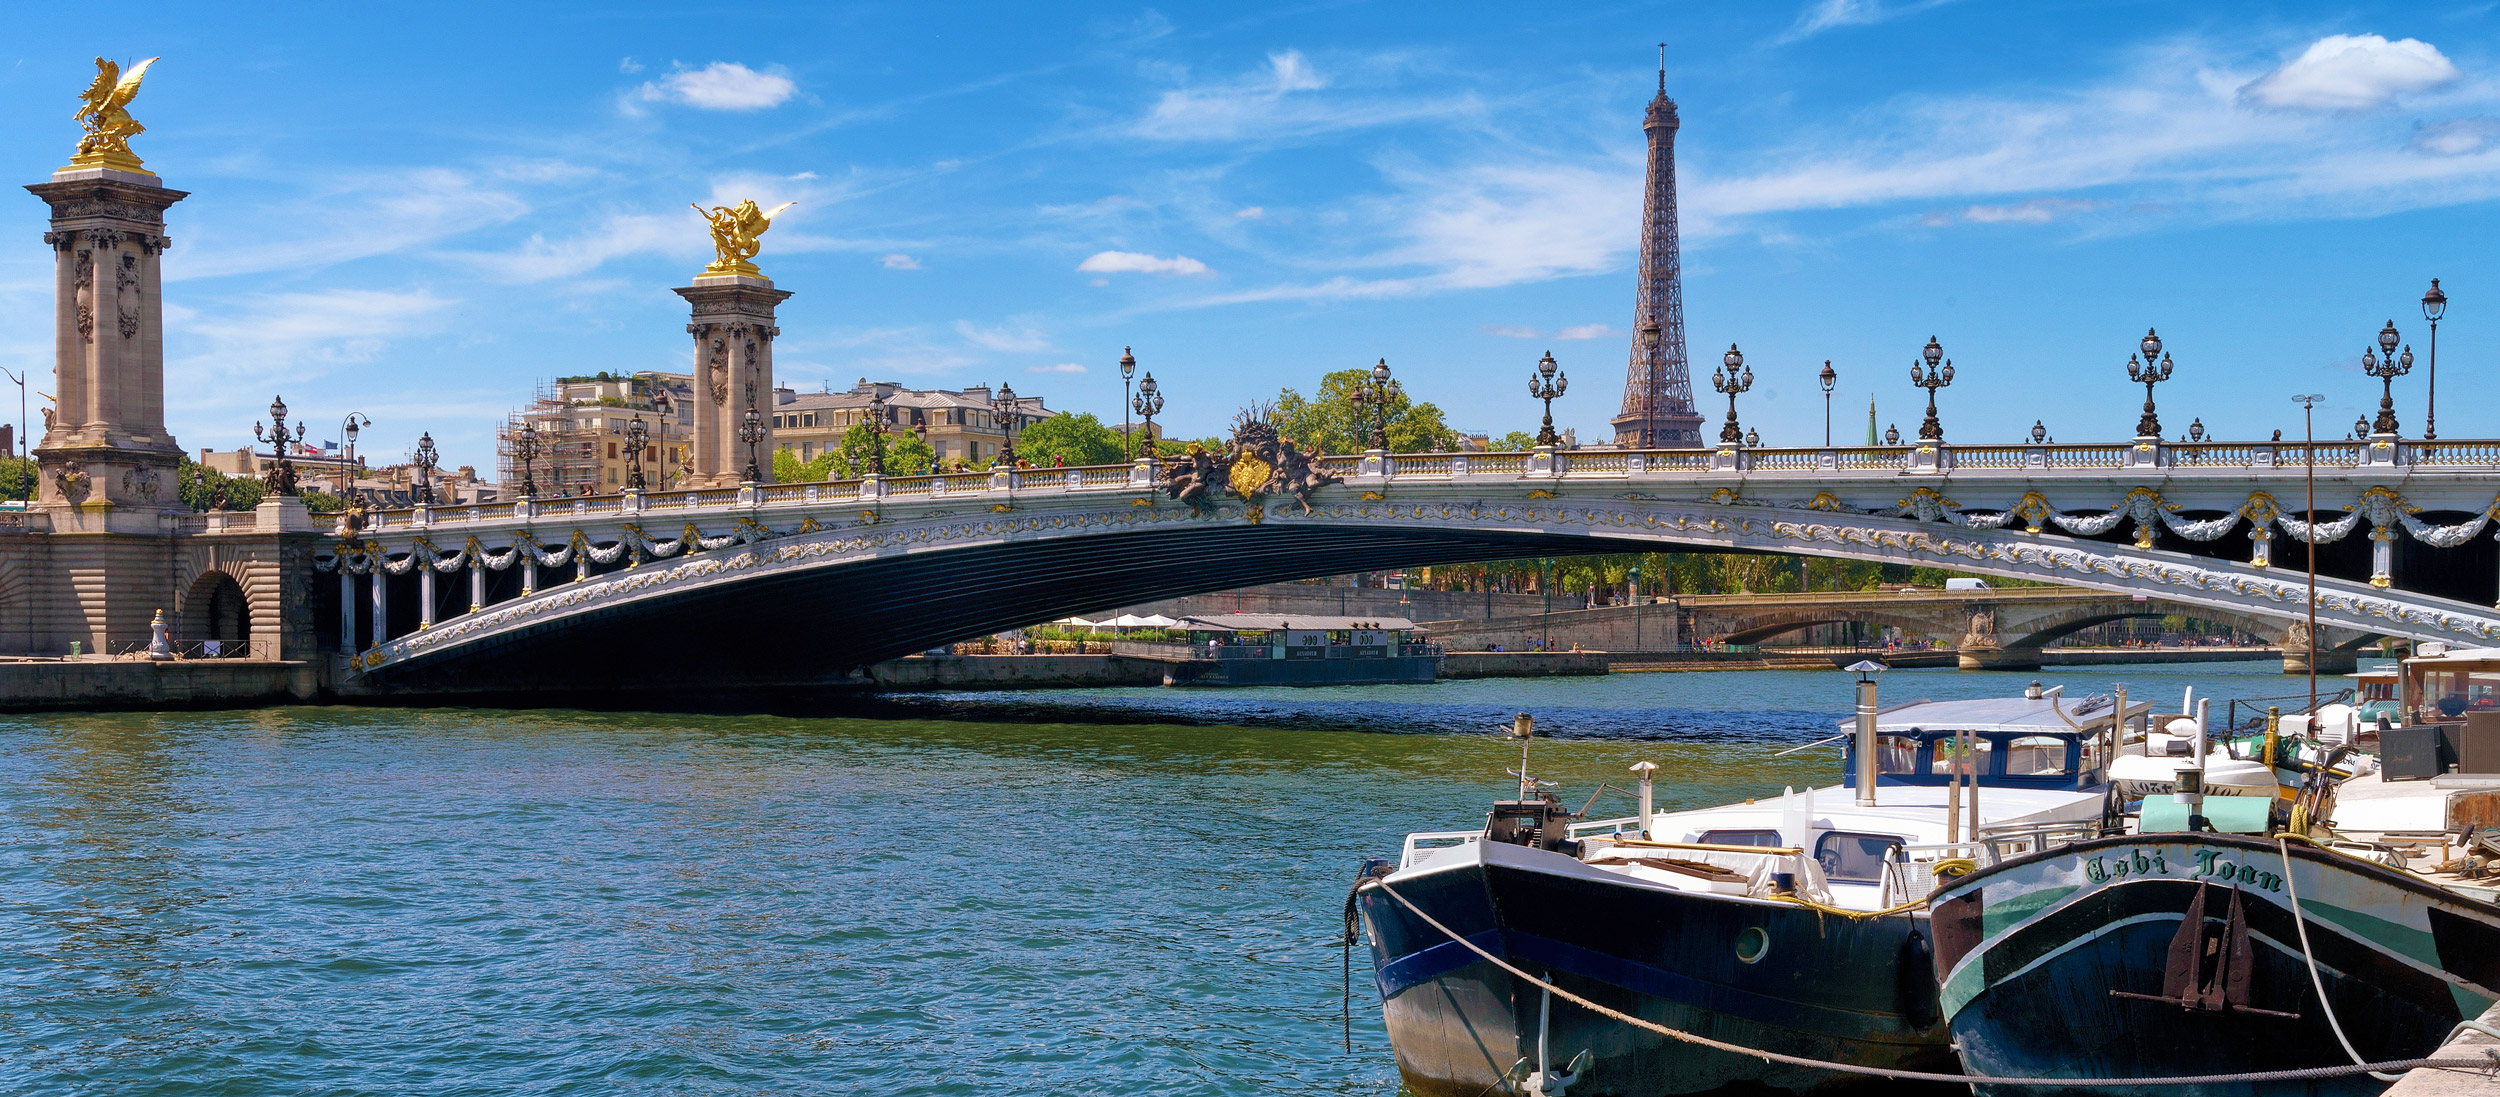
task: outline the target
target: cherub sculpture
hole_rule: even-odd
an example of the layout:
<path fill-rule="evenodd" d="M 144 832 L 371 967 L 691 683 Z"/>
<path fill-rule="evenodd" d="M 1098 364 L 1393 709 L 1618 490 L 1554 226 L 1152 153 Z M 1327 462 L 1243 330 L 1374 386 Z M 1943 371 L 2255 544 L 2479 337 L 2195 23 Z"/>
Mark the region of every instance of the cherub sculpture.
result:
<path fill-rule="evenodd" d="M 125 108 L 138 92 L 147 70 L 157 58 L 143 60 L 124 73 L 115 62 L 99 57 L 94 60 L 99 71 L 89 87 L 79 95 L 82 104 L 73 117 L 86 131 L 80 142 L 74 164 L 91 164 L 138 169 L 140 162 L 128 145 L 128 139 L 145 131 L 145 127 L 133 119 Z"/>
<path fill-rule="evenodd" d="M 715 206 L 707 210 L 698 204 L 692 206 L 709 221 L 716 259 L 703 270 L 706 275 L 742 274 L 761 275 L 752 261 L 760 251 L 760 237 L 770 228 L 772 220 L 796 203 L 785 203 L 769 212 L 762 211 L 750 198 L 733 207 Z"/>
<path fill-rule="evenodd" d="M 1191 443 L 1180 461 L 1166 467 L 1165 492 L 1172 498 L 1202 512 L 1206 506 L 1210 489 L 1224 482 L 1225 470 L 1202 445 Z"/>
<path fill-rule="evenodd" d="M 1276 467 L 1271 480 L 1272 489 L 1288 492 L 1306 516 L 1313 512 L 1308 498 L 1310 492 L 1320 487 L 1342 482 L 1342 478 L 1319 471 L 1319 464 L 1325 457 L 1325 453 L 1316 449 L 1307 455 L 1299 451 L 1290 437 L 1278 439 Z"/>

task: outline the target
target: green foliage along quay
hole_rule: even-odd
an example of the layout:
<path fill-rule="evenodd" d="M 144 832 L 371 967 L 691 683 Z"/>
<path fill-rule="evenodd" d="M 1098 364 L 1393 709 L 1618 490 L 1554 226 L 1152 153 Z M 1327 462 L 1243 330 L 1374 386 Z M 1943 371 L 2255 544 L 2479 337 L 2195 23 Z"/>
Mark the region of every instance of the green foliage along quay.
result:
<path fill-rule="evenodd" d="M 1370 406 L 1356 402 L 1355 393 L 1369 384 L 1370 370 L 1358 368 L 1330 372 L 1323 377 L 1316 397 L 1307 398 L 1294 388 L 1281 390 L 1270 416 L 1280 435 L 1294 439 L 1305 451 L 1319 450 L 1331 455 L 1353 454 L 1368 449 L 1375 413 Z M 1442 411 L 1431 402 L 1416 403 L 1402 393 L 1389 400 L 1386 448 L 1395 453 L 1444 452 L 1457 449 L 1457 433 L 1445 423 Z"/>

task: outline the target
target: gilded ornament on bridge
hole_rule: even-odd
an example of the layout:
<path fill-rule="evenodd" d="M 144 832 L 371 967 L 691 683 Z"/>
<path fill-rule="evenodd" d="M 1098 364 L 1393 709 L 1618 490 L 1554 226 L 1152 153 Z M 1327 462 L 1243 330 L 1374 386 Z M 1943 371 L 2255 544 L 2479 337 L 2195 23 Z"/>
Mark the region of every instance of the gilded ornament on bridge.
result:
<path fill-rule="evenodd" d="M 1163 467 L 1164 493 L 1202 514 L 1220 488 L 1247 503 L 1264 518 L 1264 509 L 1256 505 L 1269 494 L 1288 493 L 1307 516 L 1312 510 L 1308 495 L 1319 487 L 1342 482 L 1342 478 L 1321 471 L 1319 465 L 1326 455 L 1318 451 L 1303 453 L 1291 438 L 1281 437 L 1267 418 L 1267 408 L 1246 409 L 1235 418 L 1229 451 L 1219 455 L 1193 443 L 1179 460 Z"/>
<path fill-rule="evenodd" d="M 128 140 L 146 130 L 125 109 L 138 92 L 146 72 L 158 57 L 146 58 L 124 73 L 115 62 L 99 57 L 94 60 L 98 70 L 89 87 L 78 96 L 82 104 L 72 117 L 86 130 L 71 161 L 70 168 L 96 167 L 142 173 L 146 172 L 141 160 L 129 149 Z"/>
<path fill-rule="evenodd" d="M 1808 510 L 1823 512 L 1839 512 L 1846 509 L 1845 504 L 1830 492 L 1819 492 L 1803 506 Z"/>
<path fill-rule="evenodd" d="M 2045 522 L 2057 512 L 2042 494 L 2036 491 L 2027 491 L 2008 513 L 2025 521 L 2027 532 L 2033 534 L 2041 533 Z"/>
<path fill-rule="evenodd" d="M 772 220 L 796 202 L 785 203 L 769 212 L 762 211 L 750 198 L 733 207 L 716 206 L 706 210 L 698 204 L 692 206 L 707 219 L 716 253 L 716 260 L 704 268 L 702 275 L 762 275 L 752 260 L 760 253 L 760 237 L 770 228 Z"/>

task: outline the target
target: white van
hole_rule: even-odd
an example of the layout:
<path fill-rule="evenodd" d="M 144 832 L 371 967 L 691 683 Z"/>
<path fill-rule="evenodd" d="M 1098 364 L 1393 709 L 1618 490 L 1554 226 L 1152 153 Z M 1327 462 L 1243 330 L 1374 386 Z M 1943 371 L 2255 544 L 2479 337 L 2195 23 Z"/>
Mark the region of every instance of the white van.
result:
<path fill-rule="evenodd" d="M 1984 579 L 1976 578 L 1948 578 L 1945 583 L 1945 590 L 1949 592 L 1960 591 L 1985 591 L 1994 589 Z"/>

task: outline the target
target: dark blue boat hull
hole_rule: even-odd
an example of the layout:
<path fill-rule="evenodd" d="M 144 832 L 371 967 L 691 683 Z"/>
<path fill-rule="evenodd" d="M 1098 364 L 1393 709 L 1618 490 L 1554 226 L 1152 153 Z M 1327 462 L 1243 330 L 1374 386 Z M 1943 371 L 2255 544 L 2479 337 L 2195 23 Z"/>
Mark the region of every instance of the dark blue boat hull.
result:
<path fill-rule="evenodd" d="M 1945 888 L 1933 908 L 1937 971 L 1967 1072 L 1998 1077 L 2120 1078 L 2251 1073 L 2351 1064 L 2320 1006 L 2283 883 L 2284 862 L 2273 843 L 2228 836 L 2173 834 L 2102 839 L 2000 864 Z M 2431 1055 L 2455 1024 L 2487 1005 L 2500 970 L 2500 911 L 2375 865 L 2294 846 L 2304 915 L 2328 1005 L 2358 1052 L 2372 1062 Z M 2208 1010 L 2162 1000 L 2174 941 L 2193 906 L 2219 936 L 2233 890 L 2239 893 L 2252 958 L 2240 1002 Z M 2095 1090 L 2122 1097 L 2366 1097 L 2387 1084 L 2358 1074 L 2333 1080 L 2249 1082 Z M 1979 1088 L 1984 1097 L 2070 1096 L 2075 1090 L 1998 1085 Z"/>
<path fill-rule="evenodd" d="M 1948 1072 L 1956 1067 L 1935 1001 L 1923 917 L 1851 919 L 1784 904 L 1617 884 L 1496 863 L 1472 865 L 1391 881 L 1400 893 L 1468 940 L 1575 993 L 1647 1020 L 1739 1045 L 1834 1061 Z M 1433 929 L 1376 886 L 1359 893 L 1390 1035 L 1407 1089 L 1425 1097 L 1480 1097 L 1507 1075 L 1535 1070 L 1542 994 Z M 1593 1061 L 1569 1090 L 1573 1097 L 1696 1093 L 1747 1082 L 1802 1093 L 1863 1085 L 1862 1077 L 1785 1066 L 1689 1045 L 1609 1019 L 1558 998 L 1552 1002 L 1547 1039 L 1555 1071 L 1585 1049 Z M 1735 941 L 1749 929 L 1762 929 L 1769 947 L 1751 964 L 1737 959 Z M 1568 857 L 1499 847 L 1504 859 Z"/>

